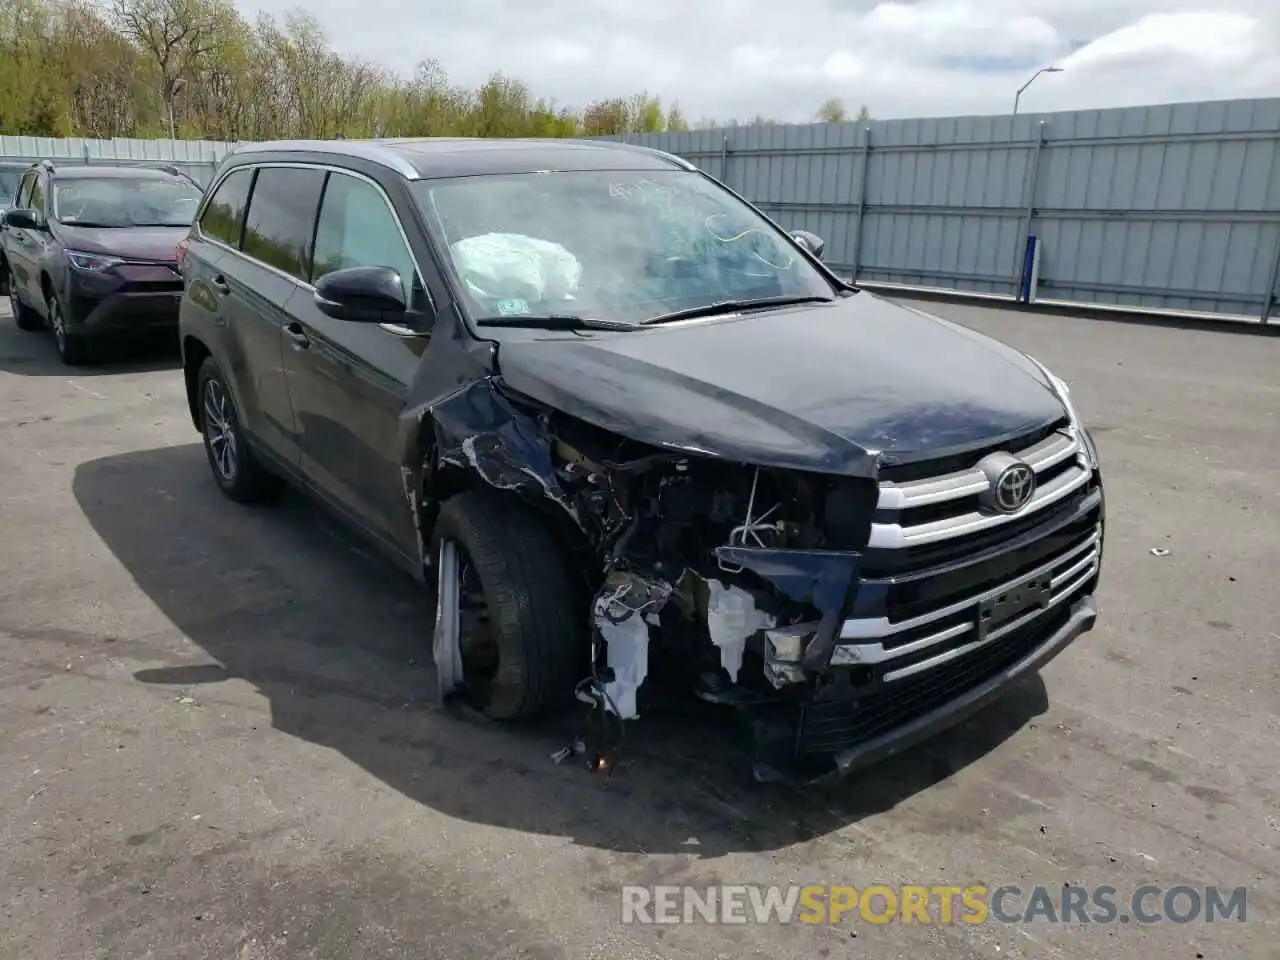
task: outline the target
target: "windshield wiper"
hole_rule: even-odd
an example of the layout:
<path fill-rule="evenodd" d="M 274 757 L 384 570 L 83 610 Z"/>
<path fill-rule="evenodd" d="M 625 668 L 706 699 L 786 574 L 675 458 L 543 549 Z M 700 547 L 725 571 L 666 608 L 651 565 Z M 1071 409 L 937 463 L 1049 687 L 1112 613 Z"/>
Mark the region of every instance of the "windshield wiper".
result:
<path fill-rule="evenodd" d="M 637 324 L 564 314 L 544 314 L 542 315 L 512 315 L 483 317 L 475 320 L 476 326 L 489 327 L 504 327 L 561 330 L 608 330 L 613 331 L 638 329 Z"/>
<path fill-rule="evenodd" d="M 777 296 L 738 300 L 726 300 L 658 315 L 643 322 L 648 325 L 702 317 L 745 310 L 751 310 L 810 303 L 827 303 L 834 302 L 833 298 L 818 296 Z"/>

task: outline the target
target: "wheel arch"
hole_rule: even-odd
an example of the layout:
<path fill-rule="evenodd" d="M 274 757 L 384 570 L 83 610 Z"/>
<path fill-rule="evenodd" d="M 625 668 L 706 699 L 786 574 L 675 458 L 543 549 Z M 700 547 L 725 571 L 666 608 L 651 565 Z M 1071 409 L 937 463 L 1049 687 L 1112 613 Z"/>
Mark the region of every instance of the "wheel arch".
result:
<path fill-rule="evenodd" d="M 185 335 L 181 344 L 183 363 L 183 373 L 189 411 L 193 426 L 198 432 L 202 429 L 198 401 L 198 383 L 200 370 L 206 358 L 213 354 L 205 343 L 193 335 Z"/>
<path fill-rule="evenodd" d="M 407 413 L 405 422 L 403 474 L 416 525 L 424 570 L 434 569 L 430 546 L 442 503 L 472 489 L 498 492 L 541 518 L 551 528 L 571 568 L 586 571 L 595 567 L 586 559 L 596 554 L 551 466 L 550 441 L 537 421 L 505 402 L 495 393 L 492 382 L 481 379 L 444 401 Z"/>

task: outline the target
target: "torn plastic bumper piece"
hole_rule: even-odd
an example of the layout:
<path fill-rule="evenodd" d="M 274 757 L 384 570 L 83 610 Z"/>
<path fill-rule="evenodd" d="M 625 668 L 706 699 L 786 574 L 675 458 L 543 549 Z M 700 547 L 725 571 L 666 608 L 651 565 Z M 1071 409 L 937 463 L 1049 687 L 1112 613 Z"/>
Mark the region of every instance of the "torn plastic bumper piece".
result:
<path fill-rule="evenodd" d="M 1012 683 L 1037 672 L 1051 661 L 1077 638 L 1093 629 L 1097 618 L 1096 602 L 1092 594 L 1075 601 L 1063 622 L 1040 639 L 1015 662 L 935 708 L 912 718 L 881 734 L 833 753 L 831 765 L 820 775 L 799 777 L 806 786 L 819 786 L 839 781 L 853 772 L 867 767 L 907 750 L 964 721 L 999 698 Z M 754 773 L 758 781 L 792 781 L 796 778 L 780 772 L 777 767 L 757 761 Z"/>
<path fill-rule="evenodd" d="M 826 669 L 836 643 L 847 601 L 855 585 L 859 566 L 859 555 L 851 552 L 839 552 L 737 547 L 724 546 L 716 549 L 715 555 L 722 568 L 746 569 L 771 585 L 779 592 L 795 602 L 812 606 L 822 616 L 813 637 L 805 647 L 800 664 L 805 671 L 816 672 Z"/>

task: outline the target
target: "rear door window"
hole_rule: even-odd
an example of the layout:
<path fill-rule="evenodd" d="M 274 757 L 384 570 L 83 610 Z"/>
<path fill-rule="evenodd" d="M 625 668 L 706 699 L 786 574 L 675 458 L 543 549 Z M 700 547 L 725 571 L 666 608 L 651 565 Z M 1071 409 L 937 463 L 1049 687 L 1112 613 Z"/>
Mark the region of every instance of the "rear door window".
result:
<path fill-rule="evenodd" d="M 246 219 L 242 248 L 244 253 L 299 280 L 309 282 L 311 270 L 311 247 L 317 212 L 326 175 L 322 169 L 297 167 L 260 167 L 256 178 Z"/>
<path fill-rule="evenodd" d="M 248 204 L 253 168 L 242 168 L 231 173 L 221 182 L 201 216 L 200 229 L 202 234 L 237 249 L 240 245 L 244 213 Z"/>
<path fill-rule="evenodd" d="M 415 264 L 396 217 L 382 193 L 374 185 L 363 179 L 334 172 L 326 186 L 316 231 L 313 274 L 315 279 L 335 270 L 359 266 L 389 267 L 399 272 L 407 303 L 412 298 L 417 281 Z"/>

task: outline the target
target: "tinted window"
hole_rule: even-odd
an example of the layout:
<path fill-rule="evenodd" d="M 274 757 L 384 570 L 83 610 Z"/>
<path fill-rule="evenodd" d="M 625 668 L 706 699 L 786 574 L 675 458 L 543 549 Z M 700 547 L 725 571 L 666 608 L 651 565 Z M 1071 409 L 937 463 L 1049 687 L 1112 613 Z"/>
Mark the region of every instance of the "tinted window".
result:
<path fill-rule="evenodd" d="M 304 281 L 309 279 L 311 240 L 325 172 L 317 169 L 260 167 L 255 183 L 246 220 L 242 249 L 246 254 Z"/>
<path fill-rule="evenodd" d="M 314 258 L 314 277 L 318 278 L 334 270 L 356 266 L 383 266 L 393 268 L 400 274 L 407 302 L 414 287 L 416 268 L 397 221 L 382 193 L 369 182 L 354 177 L 333 173 L 325 190 L 316 232 Z"/>
<path fill-rule="evenodd" d="M 223 180 L 203 212 L 200 222 L 201 231 L 206 235 L 236 248 L 240 245 L 242 223 L 252 180 L 252 170 L 247 168 L 234 171 Z"/>
<path fill-rule="evenodd" d="M 25 209 L 29 208 L 29 204 L 31 188 L 36 179 L 36 175 L 34 171 L 30 171 L 24 177 L 20 189 L 18 197 L 18 207 Z"/>
<path fill-rule="evenodd" d="M 43 213 L 45 209 L 45 203 L 43 178 L 38 175 L 33 183 L 30 197 L 27 203 L 27 207 Z"/>

